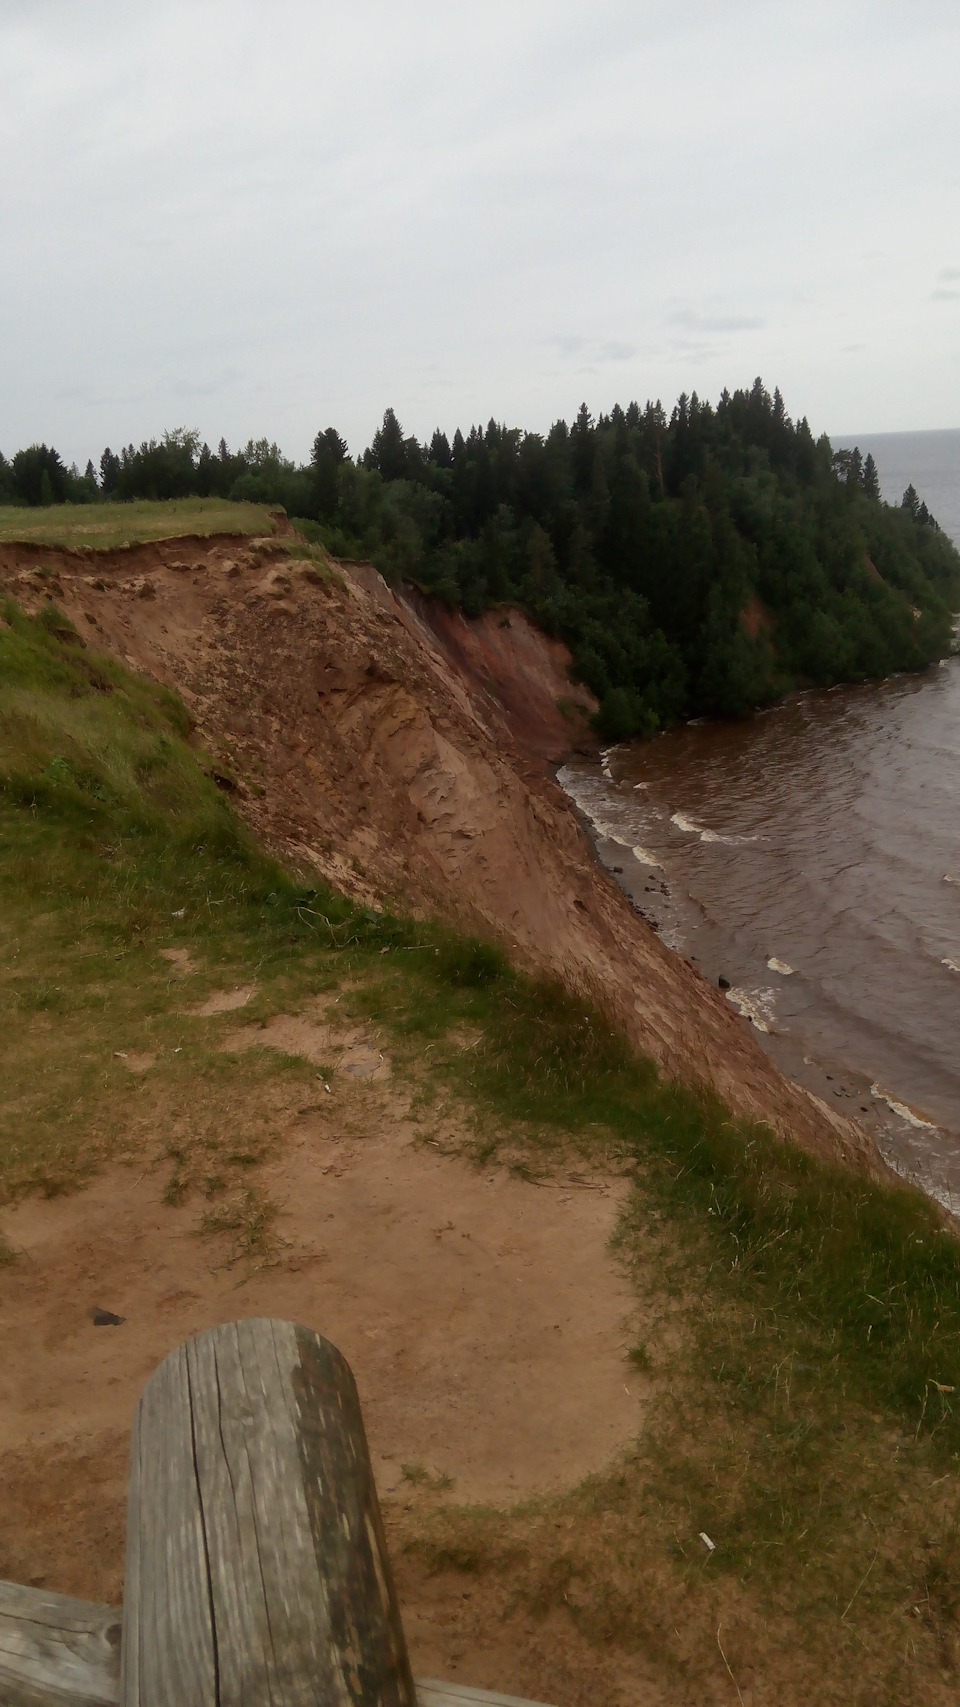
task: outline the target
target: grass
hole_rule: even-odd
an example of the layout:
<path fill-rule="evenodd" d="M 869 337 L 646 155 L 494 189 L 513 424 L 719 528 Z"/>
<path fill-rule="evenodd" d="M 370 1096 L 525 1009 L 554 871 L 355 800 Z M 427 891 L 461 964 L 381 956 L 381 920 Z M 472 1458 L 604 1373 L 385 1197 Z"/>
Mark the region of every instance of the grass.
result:
<path fill-rule="evenodd" d="M 0 1200 L 72 1189 L 113 1156 L 137 1154 L 146 1124 L 163 1129 L 168 1201 L 198 1203 L 198 1230 L 220 1241 L 227 1262 L 256 1267 L 276 1259 L 278 1206 L 260 1191 L 255 1170 L 276 1151 L 277 1109 L 317 1095 L 316 1067 L 266 1050 L 224 1057 L 184 1007 L 183 985 L 158 951 L 184 949 L 202 962 L 207 989 L 256 982 L 244 1024 L 294 1010 L 309 996 L 337 989 L 344 1021 L 374 1022 L 390 1046 L 396 1076 L 410 1085 L 423 1134 L 444 1134 L 446 1110 L 470 1111 L 465 1159 L 541 1178 L 558 1165 L 614 1165 L 633 1179 L 617 1238 L 621 1258 L 660 1327 L 626 1354 L 657 1396 L 649 1428 L 622 1464 L 565 1496 L 507 1515 L 448 1507 L 402 1520 L 398 1539 L 432 1569 L 467 1569 L 503 1582 L 532 1615 L 568 1611 L 591 1642 L 668 1653 L 664 1606 L 687 1628 L 708 1619 L 720 1584 L 745 1607 L 763 1604 L 785 1652 L 805 1645 L 851 1682 L 847 1700 L 903 1701 L 902 1666 L 952 1667 L 960 1584 L 956 1474 L 960 1452 L 960 1247 L 925 1198 L 823 1165 L 728 1112 L 718 1099 L 666 1082 L 593 1012 L 559 988 L 514 972 L 498 949 L 435 925 L 365 909 L 279 868 L 249 840 L 190 738 L 190 719 L 175 696 L 87 649 L 53 606 L 32 619 L 8 602 L 0 627 L 0 1008 L 5 1037 Z M 148 1078 L 127 1068 L 130 1050 L 156 1057 Z"/>
<path fill-rule="evenodd" d="M 237 503 L 215 498 L 189 498 L 159 502 L 143 501 L 51 506 L 39 508 L 0 506 L 0 542 L 29 542 L 76 549 L 114 549 L 144 542 L 189 535 L 204 537 L 216 534 L 269 535 L 276 529 L 269 509 L 252 503 Z"/>

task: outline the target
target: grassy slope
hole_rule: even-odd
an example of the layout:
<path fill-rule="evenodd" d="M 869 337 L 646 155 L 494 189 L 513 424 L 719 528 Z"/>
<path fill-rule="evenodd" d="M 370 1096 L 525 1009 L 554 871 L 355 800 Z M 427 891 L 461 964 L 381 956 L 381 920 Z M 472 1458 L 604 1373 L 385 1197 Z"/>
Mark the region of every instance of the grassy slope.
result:
<path fill-rule="evenodd" d="M 65 1191 L 138 1143 L 137 1083 L 115 1054 L 134 1034 L 157 1053 L 150 1095 L 171 1112 L 167 1192 L 268 1258 L 271 1206 L 257 1195 L 257 1165 L 270 1149 L 270 1075 L 316 1072 L 298 1059 L 227 1058 L 211 1050 L 156 956 L 160 943 L 197 950 L 226 987 L 255 973 L 259 992 L 244 1019 L 290 1010 L 319 989 L 343 988 L 345 1010 L 390 1030 L 397 1067 L 415 1082 L 423 1111 L 452 1101 L 475 1112 L 474 1160 L 540 1174 L 569 1152 L 633 1166 L 636 1181 L 619 1239 L 638 1286 L 659 1298 L 670 1333 L 632 1354 L 659 1382 L 658 1420 L 625 1464 L 564 1498 L 507 1515 L 448 1508 L 395 1519 L 395 1543 L 415 1561 L 499 1578 L 537 1612 L 566 1608 L 590 1637 L 673 1664 L 666 1622 L 708 1628 L 717 1584 L 763 1609 L 783 1653 L 806 1646 L 829 1681 L 819 1699 L 901 1701 L 908 1669 L 951 1665 L 960 1585 L 954 1478 L 960 1441 L 960 1249 L 923 1199 L 825 1168 L 729 1115 L 718 1102 L 664 1083 L 592 1014 L 557 989 L 514 974 L 494 951 L 437 928 L 363 911 L 280 870 L 251 845 L 188 742 L 188 718 L 175 696 L 89 651 L 52 607 L 30 620 L 9 603 L 0 630 L 0 1003 L 5 1041 L 0 1202 L 28 1190 Z M 233 1099 L 245 1074 L 244 1122 L 217 1121 L 218 1097 L 228 1076 Z M 476 1050 L 443 1047 L 452 1028 L 482 1033 Z M 709 1560 L 697 1537 L 703 1529 L 719 1543 Z"/>
<path fill-rule="evenodd" d="M 29 509 L 13 506 L 0 506 L 0 542 L 22 541 L 81 549 L 107 549 L 187 535 L 206 537 L 219 533 L 268 536 L 276 527 L 267 508 L 251 503 L 234 503 L 219 499 L 191 498 L 161 502 L 98 503 L 87 506 L 61 505 Z"/>

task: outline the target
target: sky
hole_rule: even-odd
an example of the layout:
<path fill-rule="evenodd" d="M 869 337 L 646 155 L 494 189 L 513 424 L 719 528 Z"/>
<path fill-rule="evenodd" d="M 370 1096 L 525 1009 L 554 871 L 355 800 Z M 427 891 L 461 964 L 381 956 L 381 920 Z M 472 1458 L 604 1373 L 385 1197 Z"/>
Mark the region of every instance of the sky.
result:
<path fill-rule="evenodd" d="M 960 426 L 960 4 L 952 0 L 405 0 L 0 0 L 0 451 L 43 440 L 76 462 L 183 424 L 233 446 L 264 435 L 301 460 L 318 430 L 333 424 L 360 453 L 389 405 L 417 437 L 494 418 L 537 431 L 575 412 L 695 391 L 709 399 L 761 376 L 816 431 L 846 434 Z"/>

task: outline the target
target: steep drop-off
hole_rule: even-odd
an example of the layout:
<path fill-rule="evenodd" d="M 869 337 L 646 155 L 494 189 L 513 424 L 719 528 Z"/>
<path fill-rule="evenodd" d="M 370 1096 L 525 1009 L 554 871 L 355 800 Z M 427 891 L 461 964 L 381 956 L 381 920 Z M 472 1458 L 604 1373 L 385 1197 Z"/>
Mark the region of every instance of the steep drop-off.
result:
<path fill-rule="evenodd" d="M 81 554 L 13 545 L 0 546 L 0 580 L 29 609 L 52 597 L 75 622 L 82 638 L 178 689 L 196 719 L 198 739 L 215 758 L 216 774 L 256 833 L 275 850 L 367 902 L 438 913 L 463 928 L 499 938 L 518 962 L 598 1001 L 622 1029 L 670 1075 L 712 1086 L 738 1112 L 763 1118 L 811 1149 L 873 1171 L 883 1170 L 868 1136 L 779 1075 L 743 1021 L 693 967 L 666 949 L 596 862 L 571 806 L 543 769 L 586 726 L 583 714 L 557 703 L 587 699 L 566 680 L 562 647 L 539 636 L 521 616 L 492 614 L 473 624 L 405 601 L 368 568 L 322 566 L 289 555 L 289 541 L 174 540 L 114 553 Z"/>

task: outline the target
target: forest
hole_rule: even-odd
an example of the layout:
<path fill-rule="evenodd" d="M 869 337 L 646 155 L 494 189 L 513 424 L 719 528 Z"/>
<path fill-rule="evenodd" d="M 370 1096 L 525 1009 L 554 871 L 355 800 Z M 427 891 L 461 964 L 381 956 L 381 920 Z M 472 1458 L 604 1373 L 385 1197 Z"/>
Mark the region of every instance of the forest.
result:
<path fill-rule="evenodd" d="M 799 686 L 852 682 L 921 668 L 952 649 L 954 612 L 960 607 L 960 555 L 911 486 L 898 506 L 882 502 L 874 460 L 814 438 L 806 419 L 790 420 L 781 395 L 756 380 L 751 388 L 723 393 L 716 405 L 682 395 L 669 417 L 659 403 L 631 404 L 593 418 L 584 404 L 571 425 L 558 420 L 545 435 L 496 423 L 418 442 L 388 409 L 368 449 L 354 460 L 336 428 L 318 432 L 309 463 L 298 466 L 264 439 L 232 454 L 222 439 L 216 451 L 182 428 L 136 447 L 103 451 L 98 468 L 67 469 L 54 449 L 37 444 L 0 461 L 0 502 L 31 505 L 214 495 L 281 506 L 307 536 L 340 558 L 372 560 L 390 583 L 408 582 L 473 617 L 492 607 L 518 606 L 571 648 L 574 674 L 599 700 L 598 729 L 609 740 L 644 735 L 692 715 L 741 716 Z"/>

